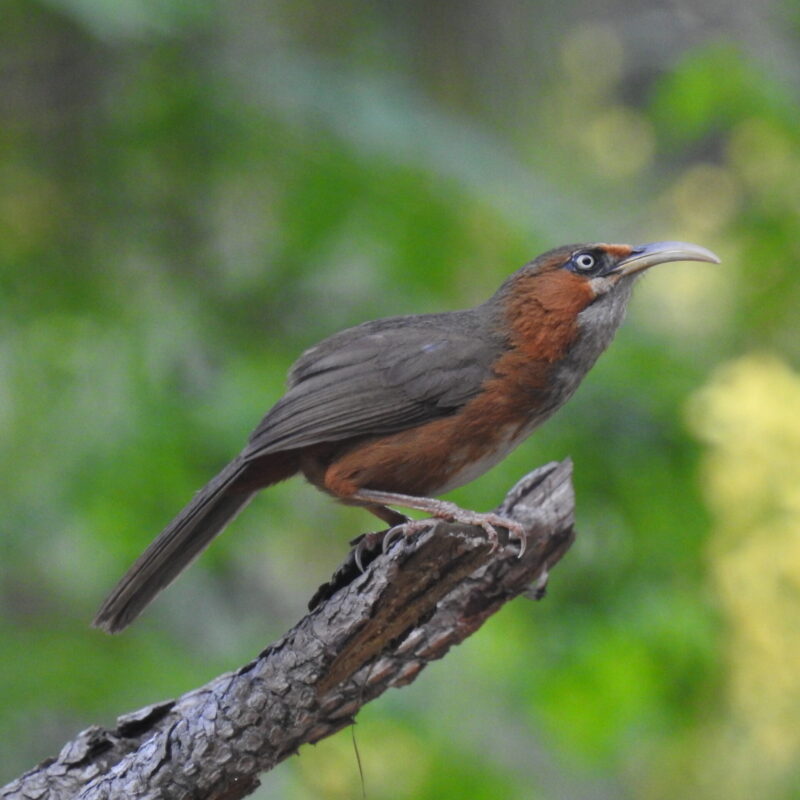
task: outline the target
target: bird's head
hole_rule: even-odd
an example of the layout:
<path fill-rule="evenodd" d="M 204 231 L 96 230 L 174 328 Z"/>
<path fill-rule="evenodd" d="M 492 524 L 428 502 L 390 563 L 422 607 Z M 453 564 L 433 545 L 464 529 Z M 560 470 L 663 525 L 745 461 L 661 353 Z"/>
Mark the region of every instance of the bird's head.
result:
<path fill-rule="evenodd" d="M 711 251 L 698 245 L 677 241 L 666 241 L 635 246 L 624 244 L 609 244 L 603 243 L 566 245 L 544 253 L 515 273 L 503 287 L 532 293 L 545 309 L 568 306 L 578 311 L 593 303 L 619 295 L 628 297 L 634 280 L 651 267 L 669 262 L 692 261 L 719 263 L 720 259 Z"/>
<path fill-rule="evenodd" d="M 674 241 L 665 241 L 636 246 L 604 243 L 566 245 L 544 253 L 511 276 L 494 298 L 499 299 L 519 336 L 546 350 L 549 342 L 554 359 L 569 347 L 582 332 L 581 340 L 595 339 L 594 347 L 598 352 L 605 348 L 624 317 L 633 284 L 644 271 L 659 264 L 681 261 L 695 261 L 719 263 L 719 258 L 711 251 L 698 245 Z"/>
<path fill-rule="evenodd" d="M 621 244 L 605 244 L 573 245 L 558 249 L 537 259 L 543 271 L 563 270 L 579 278 L 592 293 L 596 299 L 612 291 L 616 288 L 627 284 L 651 267 L 669 262 L 692 261 L 719 263 L 719 259 L 712 251 L 697 245 L 676 241 L 665 241 L 636 246 Z"/>
<path fill-rule="evenodd" d="M 583 286 L 585 294 L 595 300 L 621 286 L 630 285 L 633 279 L 651 267 L 669 262 L 692 261 L 719 263 L 720 259 L 711 251 L 698 245 L 677 241 L 666 241 L 640 245 L 595 243 L 566 245 L 544 253 L 524 267 L 517 275 L 534 275 L 573 287 Z"/>

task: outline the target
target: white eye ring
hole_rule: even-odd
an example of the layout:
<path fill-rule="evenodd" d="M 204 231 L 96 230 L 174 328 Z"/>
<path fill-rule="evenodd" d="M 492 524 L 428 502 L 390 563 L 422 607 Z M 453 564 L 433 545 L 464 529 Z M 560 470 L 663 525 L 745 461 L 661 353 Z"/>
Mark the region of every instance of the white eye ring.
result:
<path fill-rule="evenodd" d="M 596 260 L 591 254 L 583 253 L 574 258 L 574 262 L 577 268 L 583 271 L 589 271 L 595 266 Z"/>

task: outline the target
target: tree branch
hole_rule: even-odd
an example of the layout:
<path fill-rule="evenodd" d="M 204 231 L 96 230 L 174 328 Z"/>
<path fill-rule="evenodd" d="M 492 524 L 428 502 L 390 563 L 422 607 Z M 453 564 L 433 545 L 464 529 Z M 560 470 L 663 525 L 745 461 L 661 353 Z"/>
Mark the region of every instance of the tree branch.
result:
<path fill-rule="evenodd" d="M 80 733 L 55 759 L 49 759 L 0 790 L 1 800 L 148 798 L 208 798 L 232 800 L 246 796 L 258 786 L 258 775 L 297 751 L 301 744 L 317 741 L 352 723 L 357 710 L 390 687 L 408 685 L 430 661 L 443 657 L 450 647 L 464 640 L 508 600 L 526 591 L 541 598 L 549 571 L 573 543 L 573 498 L 570 461 L 544 465 L 522 479 L 509 493 L 498 511 L 522 523 L 531 535 L 524 556 L 518 559 L 516 545 L 505 544 L 492 553 L 481 529 L 439 523 L 436 529 L 397 542 L 385 556 L 380 556 L 362 573 L 353 567 L 352 555 L 312 601 L 313 610 L 285 635 L 248 664 L 178 698 L 120 717 L 113 731 L 94 726 Z"/>

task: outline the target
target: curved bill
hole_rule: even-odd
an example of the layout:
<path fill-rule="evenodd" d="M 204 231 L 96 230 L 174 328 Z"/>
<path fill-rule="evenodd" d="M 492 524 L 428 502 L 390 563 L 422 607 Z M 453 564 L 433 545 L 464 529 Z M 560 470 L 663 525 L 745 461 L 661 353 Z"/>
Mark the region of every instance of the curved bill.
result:
<path fill-rule="evenodd" d="M 631 275 L 642 271 L 659 264 L 680 261 L 692 261 L 720 263 L 719 257 L 711 251 L 705 248 L 694 244 L 677 241 L 666 241 L 651 243 L 633 248 L 630 255 L 618 262 L 613 272 L 625 275 Z"/>

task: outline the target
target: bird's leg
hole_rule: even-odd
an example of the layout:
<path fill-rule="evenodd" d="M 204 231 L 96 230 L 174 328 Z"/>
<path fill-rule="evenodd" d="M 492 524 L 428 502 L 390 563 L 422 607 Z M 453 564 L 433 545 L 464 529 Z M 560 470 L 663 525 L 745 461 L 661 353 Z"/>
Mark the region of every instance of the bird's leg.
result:
<path fill-rule="evenodd" d="M 373 506 L 378 505 L 385 508 L 389 504 L 418 510 L 429 513 L 434 517 L 466 525 L 477 525 L 485 531 L 494 551 L 498 545 L 498 537 L 496 526 L 505 527 L 509 532 L 509 536 L 519 541 L 519 558 L 524 554 L 527 542 L 527 533 L 521 524 L 513 520 L 491 512 L 476 512 L 463 509 L 454 503 L 433 498 L 419 497 L 403 494 L 361 489 L 348 499 L 366 502 Z M 430 522 L 425 520 L 403 522 L 387 533 L 384 539 L 384 551 L 387 547 L 387 538 L 392 537 L 394 530 L 409 535 L 430 526 Z"/>
<path fill-rule="evenodd" d="M 386 523 L 392 528 L 410 522 L 410 518 L 382 504 L 376 503 L 370 503 L 364 506 L 365 510 L 370 512 Z"/>

